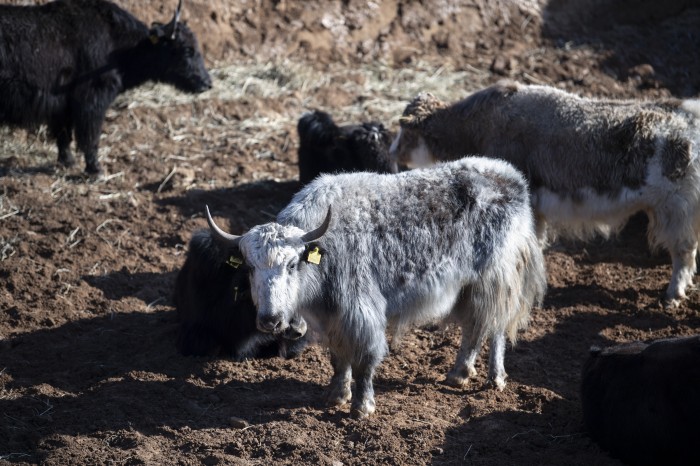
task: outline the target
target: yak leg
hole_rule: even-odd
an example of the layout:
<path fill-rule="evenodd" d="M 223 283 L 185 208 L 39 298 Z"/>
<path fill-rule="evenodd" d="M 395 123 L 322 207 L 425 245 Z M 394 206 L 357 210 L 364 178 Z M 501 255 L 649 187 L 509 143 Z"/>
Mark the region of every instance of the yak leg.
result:
<path fill-rule="evenodd" d="M 696 262 L 695 262 L 697 247 L 697 241 L 690 244 L 687 242 L 680 247 L 674 247 L 671 252 L 673 272 L 666 294 L 666 305 L 670 307 L 674 307 L 678 305 L 681 299 L 686 298 L 686 290 L 688 286 L 692 285 L 694 275 L 696 268 Z"/>
<path fill-rule="evenodd" d="M 75 159 L 71 151 L 70 145 L 72 141 L 72 129 L 70 123 L 63 123 L 55 122 L 49 125 L 49 130 L 52 136 L 56 139 L 58 151 L 58 163 L 64 166 L 69 167 L 75 165 Z"/>
<path fill-rule="evenodd" d="M 489 381 L 494 384 L 498 390 L 504 390 L 506 383 L 505 381 L 507 376 L 504 366 L 504 357 L 506 342 L 505 332 L 498 332 L 492 337 L 490 346 L 489 357 Z"/>
<path fill-rule="evenodd" d="M 377 317 L 385 316 L 383 307 L 376 309 L 363 309 L 364 312 L 357 312 L 355 316 L 363 316 L 362 321 L 356 321 L 356 328 L 362 329 L 354 335 L 352 345 L 353 353 L 352 370 L 355 384 L 351 409 L 351 415 L 356 418 L 362 419 L 374 413 L 375 407 L 373 380 L 374 372 L 388 351 L 386 336 L 386 322 L 369 319 L 364 316 L 373 315 Z"/>
<path fill-rule="evenodd" d="M 695 260 L 698 243 L 697 230 L 698 219 L 695 212 L 697 208 L 686 199 L 679 199 L 674 195 L 661 205 L 647 213 L 649 220 L 649 229 L 648 236 L 651 244 L 660 244 L 669 251 L 672 259 L 672 276 L 667 288 L 663 304 L 667 307 L 676 307 L 686 296 L 686 288 L 692 284 L 696 266 Z"/>
<path fill-rule="evenodd" d="M 471 287 L 465 287 L 462 291 L 460 296 L 454 306 L 452 312 L 459 319 L 462 333 L 460 348 L 455 363 L 453 367 L 446 376 L 445 383 L 451 386 L 461 388 L 466 386 L 469 378 L 476 375 L 475 362 L 480 352 L 484 337 L 483 332 L 475 326 L 474 315 L 473 291 Z"/>
<path fill-rule="evenodd" d="M 79 150 L 84 153 L 86 165 L 85 171 L 90 174 L 97 174 L 101 172 L 100 164 L 97 157 L 98 153 L 98 149 L 104 113 L 100 114 L 95 113 L 93 114 L 81 114 L 76 120 L 76 140 Z"/>
<path fill-rule="evenodd" d="M 331 351 L 331 362 L 334 372 L 330 383 L 326 390 L 324 397 L 326 404 L 330 406 L 339 406 L 348 402 L 351 398 L 351 368 L 350 364 L 347 360 L 341 359 Z"/>
<path fill-rule="evenodd" d="M 380 358 L 369 356 L 359 363 L 353 364 L 353 373 L 355 380 L 355 393 L 353 399 L 351 411 L 352 416 L 361 419 L 371 415 L 375 410 L 375 406 L 373 383 L 373 376 L 376 368 L 382 359 Z"/>
<path fill-rule="evenodd" d="M 73 109 L 75 129 L 75 135 L 78 148 L 84 153 L 86 162 L 86 172 L 90 174 L 97 174 L 102 172 L 97 158 L 99 141 L 101 134 L 104 117 L 109 106 L 119 93 L 121 86 L 120 76 L 114 71 L 100 75 L 99 79 L 89 84 L 77 92 L 77 100 L 84 103 L 82 106 L 77 106 Z"/>
<path fill-rule="evenodd" d="M 480 332 L 475 332 L 472 325 L 462 325 L 462 332 L 461 343 L 455 364 L 446 377 L 446 384 L 456 387 L 464 387 L 468 382 L 468 378 L 476 375 L 475 363 L 480 351 L 484 339 Z"/>

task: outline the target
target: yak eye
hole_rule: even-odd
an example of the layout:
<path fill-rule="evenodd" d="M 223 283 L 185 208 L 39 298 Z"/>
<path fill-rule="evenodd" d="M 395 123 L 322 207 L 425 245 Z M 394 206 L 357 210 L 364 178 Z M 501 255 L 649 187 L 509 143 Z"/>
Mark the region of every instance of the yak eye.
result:
<path fill-rule="evenodd" d="M 290 262 L 288 265 L 288 270 L 292 271 L 296 269 L 296 262 Z"/>

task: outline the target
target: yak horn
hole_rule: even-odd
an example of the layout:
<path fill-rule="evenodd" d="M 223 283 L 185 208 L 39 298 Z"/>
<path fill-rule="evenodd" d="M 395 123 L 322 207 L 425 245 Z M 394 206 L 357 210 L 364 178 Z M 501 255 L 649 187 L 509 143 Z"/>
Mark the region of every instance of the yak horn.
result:
<path fill-rule="evenodd" d="M 179 0 L 176 10 L 172 19 L 165 27 L 166 34 L 165 35 L 170 37 L 171 40 L 175 39 L 177 33 L 178 25 L 181 13 L 182 1 L 183 0 Z"/>
<path fill-rule="evenodd" d="M 304 243 L 309 243 L 317 240 L 321 238 L 326 232 L 330 224 L 331 219 L 332 215 L 331 206 L 329 206 L 326 217 L 322 225 L 316 229 L 312 231 L 305 233 L 301 238 Z"/>
<path fill-rule="evenodd" d="M 205 205 L 207 220 L 210 228 L 215 238 L 227 246 L 234 248 L 238 248 L 241 237 L 239 236 L 230 234 L 225 232 L 220 228 L 216 225 L 211 215 L 209 210 L 208 205 Z"/>

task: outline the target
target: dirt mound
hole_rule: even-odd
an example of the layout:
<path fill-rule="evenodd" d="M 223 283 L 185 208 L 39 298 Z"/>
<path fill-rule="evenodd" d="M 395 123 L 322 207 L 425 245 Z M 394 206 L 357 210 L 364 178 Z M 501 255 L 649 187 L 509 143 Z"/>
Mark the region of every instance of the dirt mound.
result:
<path fill-rule="evenodd" d="M 674 0 L 662 3 L 651 0 L 641 2 L 593 0 L 495 0 L 381 1 L 359 0 L 339 1 L 311 0 L 303 2 L 264 0 L 237 2 L 190 0 L 186 5 L 186 17 L 198 35 L 209 60 L 230 62 L 241 59 L 270 60 L 289 59 L 300 60 L 317 67 L 335 63 L 381 62 L 395 67 L 410 67 L 418 61 L 449 64 L 455 68 L 474 67 L 527 82 L 559 83 L 567 87 L 584 87 L 586 92 L 596 95 L 628 95 L 641 90 L 650 95 L 662 95 L 668 92 L 680 96 L 694 96 L 700 87 L 700 38 L 695 32 L 700 16 L 700 8 L 690 0 Z M 120 2 L 141 18 L 160 18 L 171 9 L 170 2 L 150 2 L 147 6 L 132 0 Z"/>

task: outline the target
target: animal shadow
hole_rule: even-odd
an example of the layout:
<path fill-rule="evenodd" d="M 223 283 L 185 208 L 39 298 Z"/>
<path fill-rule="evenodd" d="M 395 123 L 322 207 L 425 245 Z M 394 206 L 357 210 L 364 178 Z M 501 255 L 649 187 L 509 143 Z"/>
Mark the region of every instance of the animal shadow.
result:
<path fill-rule="evenodd" d="M 278 359 L 237 362 L 221 359 L 183 357 L 177 354 L 174 343 L 177 326 L 175 311 L 124 312 L 71 322 L 61 326 L 20 335 L 2 341 L 0 352 L 2 393 L 13 396 L 0 396 L 0 442 L 2 452 L 24 452 L 35 461 L 41 461 L 42 451 L 50 449 L 60 436 L 99 435 L 122 431 L 139 432 L 143 435 L 167 435 L 170 430 L 186 426 L 196 429 L 228 427 L 232 416 L 244 419 L 253 424 L 282 419 L 289 413 L 276 411 L 278 407 L 292 408 L 312 405 L 321 392 L 321 387 L 285 376 L 275 376 L 262 380 L 239 379 L 239 372 L 278 367 L 286 361 Z"/>
<path fill-rule="evenodd" d="M 167 206 L 176 206 L 183 216 L 203 216 L 205 205 L 209 206 L 214 216 L 222 216 L 230 219 L 230 228 L 233 233 L 239 234 L 258 224 L 273 221 L 278 212 L 286 206 L 301 186 L 298 181 L 291 181 L 279 182 L 266 180 L 244 184 L 236 187 L 210 190 L 191 190 L 180 196 L 174 196 L 156 200 L 159 204 Z"/>
<path fill-rule="evenodd" d="M 105 298 L 112 301 L 117 301 L 127 297 L 134 297 L 149 305 L 156 304 L 170 304 L 173 287 L 175 280 L 176 272 L 158 273 L 143 272 L 139 273 L 132 273 L 124 266 L 121 270 L 98 276 L 90 275 L 82 277 L 87 283 L 103 292 Z"/>
<path fill-rule="evenodd" d="M 570 2 L 566 0 L 550 0 L 543 8 L 542 36 L 553 41 L 565 50 L 586 46 L 605 51 L 601 66 L 620 81 L 630 80 L 640 89 L 666 88 L 679 97 L 694 97 L 698 91 L 697 78 L 700 74 L 700 36 L 696 34 L 700 13 L 697 3 L 691 0 L 673 0 L 661 3 L 654 0 L 644 0 L 632 2 L 623 0 Z M 586 85 L 583 79 L 574 78 L 574 83 Z M 564 67 L 562 71 L 565 75 L 571 75 L 571 71 Z"/>

